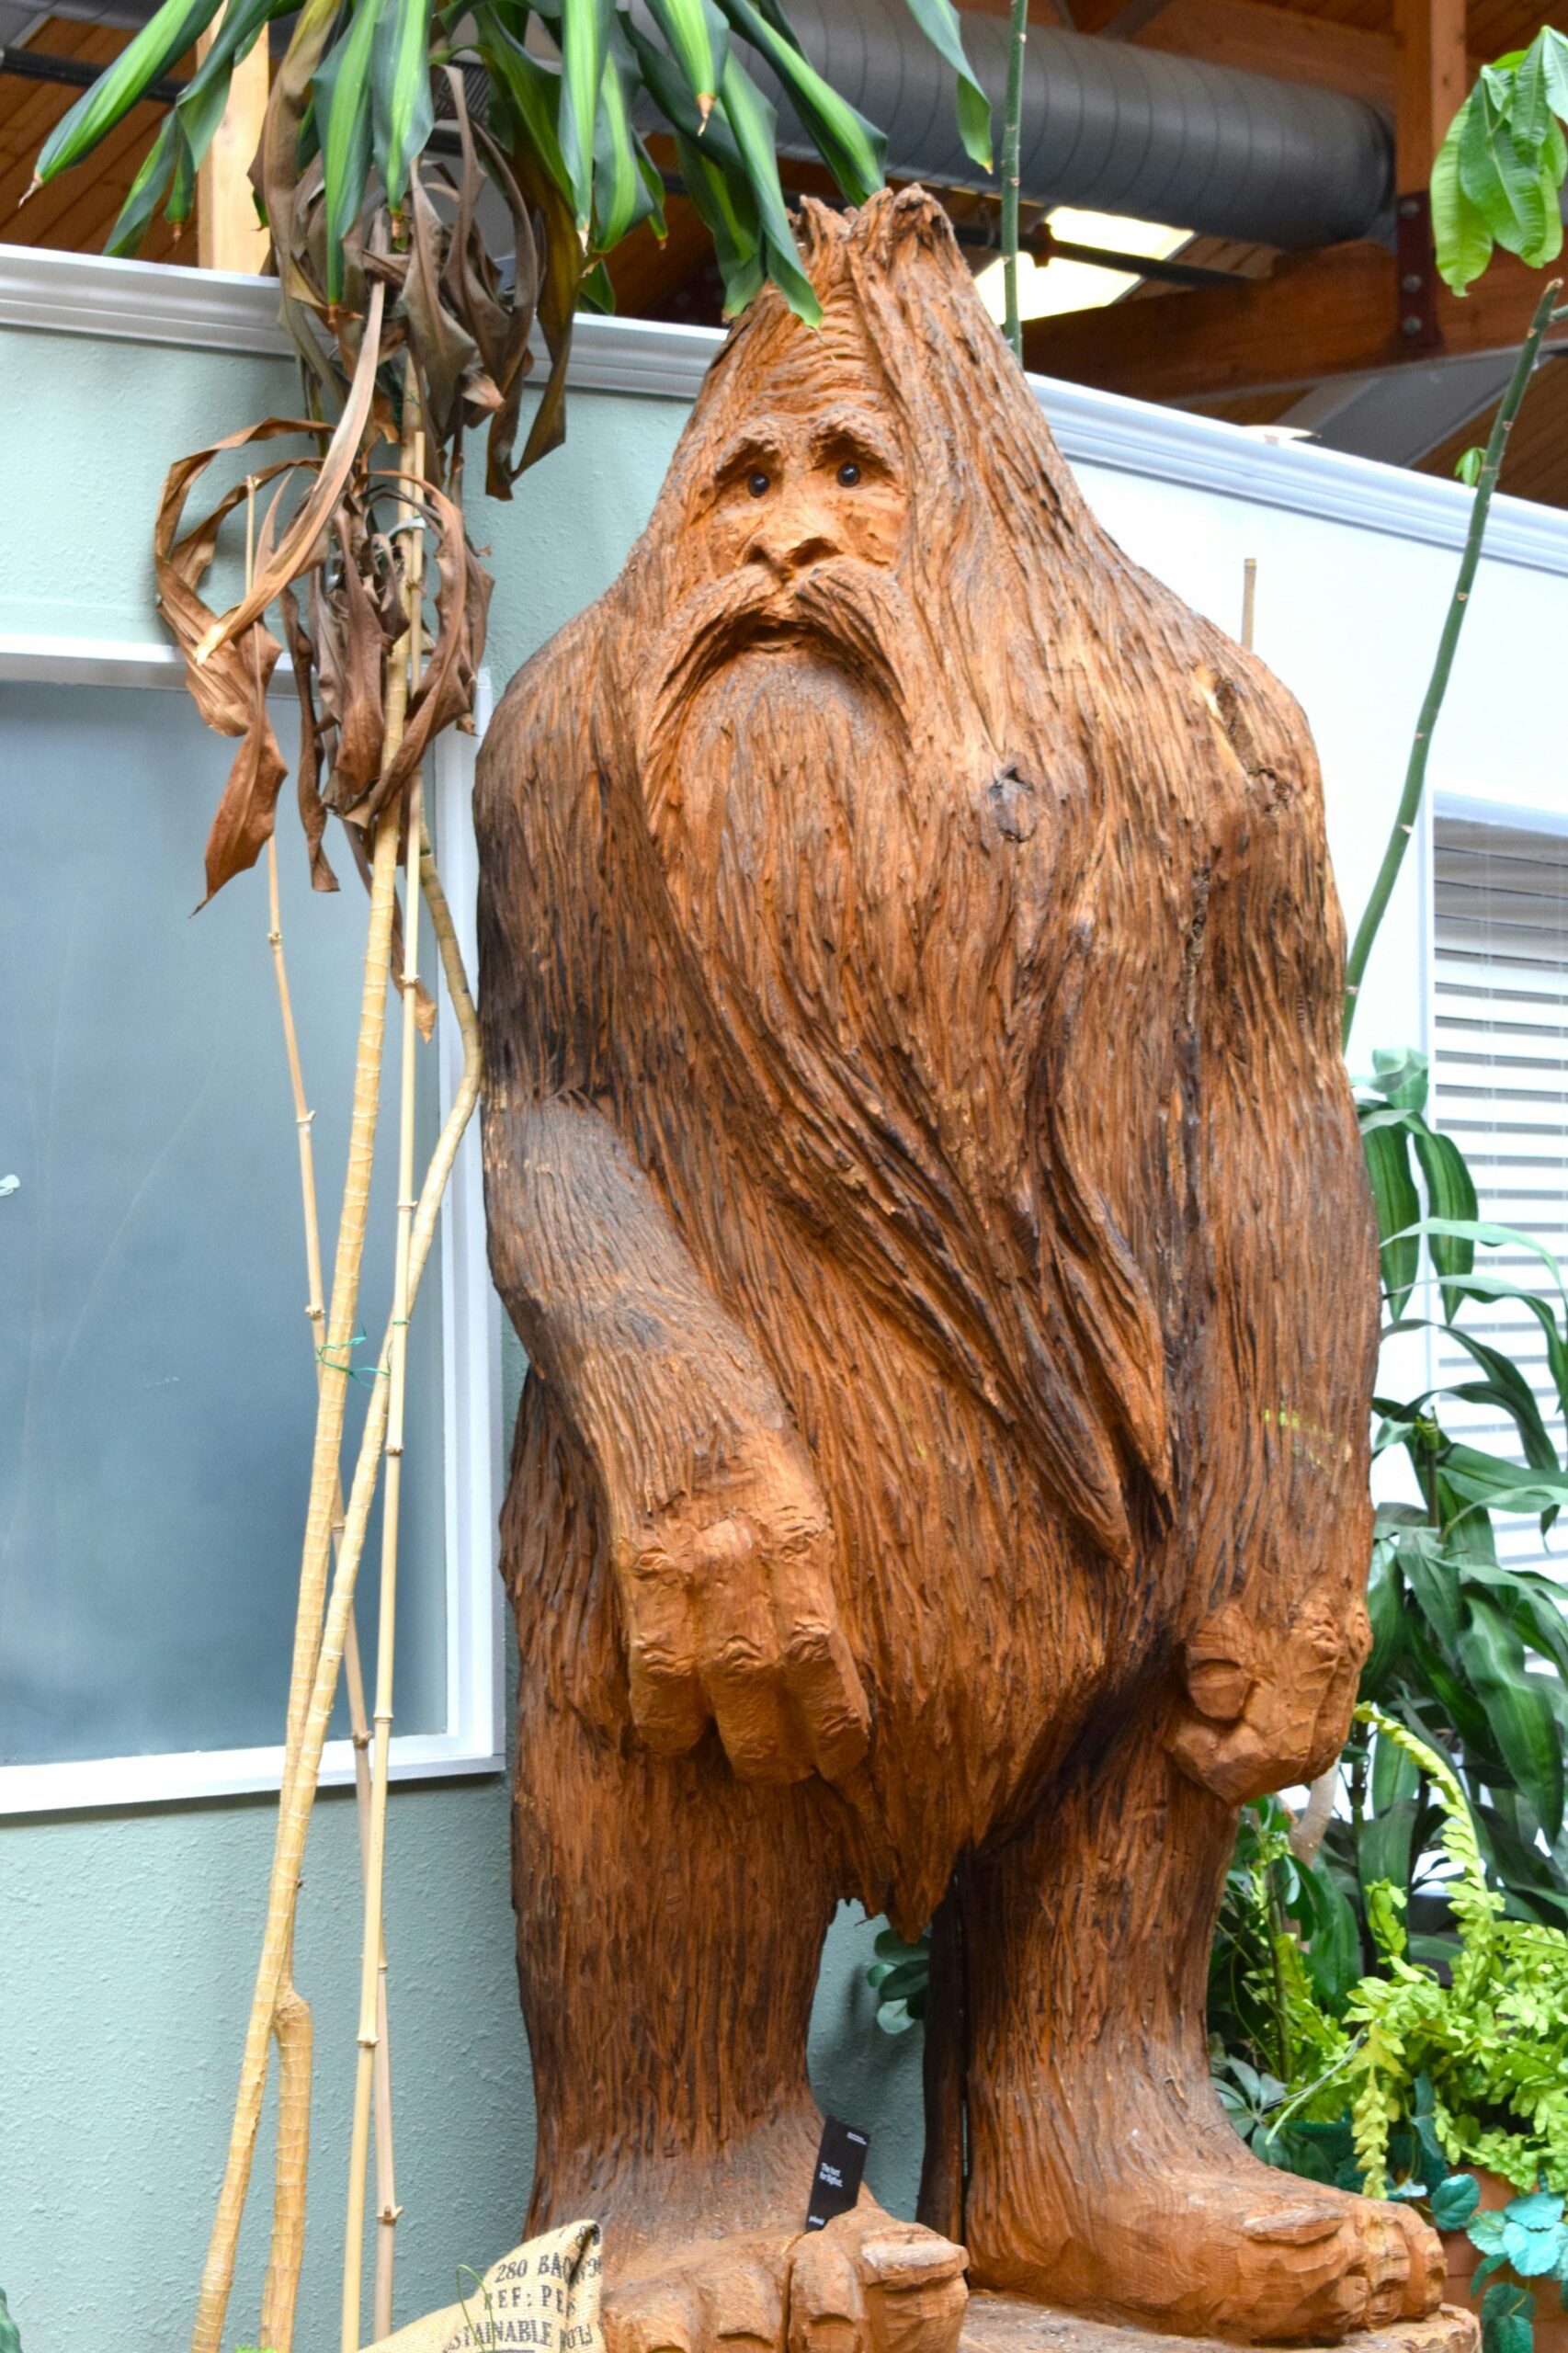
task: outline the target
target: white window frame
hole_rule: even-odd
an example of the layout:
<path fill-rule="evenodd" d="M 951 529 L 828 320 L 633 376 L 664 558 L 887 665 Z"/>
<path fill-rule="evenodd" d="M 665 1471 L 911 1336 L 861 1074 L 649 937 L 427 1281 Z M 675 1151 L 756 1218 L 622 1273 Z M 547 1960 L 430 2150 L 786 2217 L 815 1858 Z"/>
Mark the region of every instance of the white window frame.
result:
<path fill-rule="evenodd" d="M 394 1781 L 476 1775 L 503 1769 L 505 1714 L 497 1524 L 502 1484 L 501 1311 L 488 1274 L 477 1119 L 460 1147 L 440 1219 L 445 1497 L 447 1725 L 441 1733 L 392 1733 L 390 1771 Z M 0 1766 L 0 1817 L 210 1799 L 278 1789 L 283 1763 L 282 1742 L 274 1745 Z M 174 648 L 151 642 L 0 634 L 0 682 L 183 690 L 183 665 Z M 473 972 L 477 858 L 472 822 L 472 772 L 478 740 L 449 730 L 438 741 L 434 760 L 435 815 L 444 878 L 467 968 Z M 444 990 L 437 1029 L 438 1089 L 443 1107 L 451 1100 L 461 1063 L 461 1040 Z M 352 1744 L 345 1737 L 325 1744 L 322 1786 L 345 1786 L 355 1777 Z M 488 680 L 481 676 L 478 718 L 481 729 L 488 717 Z"/>

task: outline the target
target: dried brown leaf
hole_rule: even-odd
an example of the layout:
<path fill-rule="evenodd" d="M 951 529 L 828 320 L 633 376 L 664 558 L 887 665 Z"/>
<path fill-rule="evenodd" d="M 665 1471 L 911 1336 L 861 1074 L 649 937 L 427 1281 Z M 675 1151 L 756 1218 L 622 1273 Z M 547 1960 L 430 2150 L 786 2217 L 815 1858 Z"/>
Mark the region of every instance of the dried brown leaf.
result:
<path fill-rule="evenodd" d="M 313 697 L 313 647 L 301 620 L 298 600 L 291 587 L 281 591 L 280 604 L 301 712 L 300 747 L 297 767 L 297 789 L 300 815 L 306 841 L 312 891 L 337 892 L 339 884 L 323 846 L 328 813 L 319 789 L 323 757 L 323 735 Z"/>
<path fill-rule="evenodd" d="M 386 637 L 382 614 L 360 570 L 369 542 L 361 521 L 348 509 L 337 518 L 336 532 L 342 555 L 341 570 L 333 586 L 323 584 L 314 609 L 319 613 L 318 643 L 324 698 L 335 729 L 331 771 L 323 793 L 327 805 L 342 813 L 355 807 L 376 782 L 382 763 Z"/>
<path fill-rule="evenodd" d="M 266 682 L 280 649 L 266 632 L 253 627 L 248 639 L 252 648 L 254 689 L 249 722 L 213 820 L 205 852 L 206 894 L 200 904 L 205 905 L 228 881 L 255 863 L 274 828 L 278 794 L 287 771 L 267 710 Z M 271 652 L 268 659 L 258 641 L 264 638 Z"/>
<path fill-rule="evenodd" d="M 301 127 L 309 104 L 313 76 L 325 52 L 338 12 L 338 0 L 305 0 L 284 55 L 275 72 L 257 152 L 250 174 L 265 209 L 281 276 L 286 316 L 294 301 L 324 310 L 319 279 L 313 286 L 301 268 L 295 253 L 294 213 L 300 176 L 298 163 Z"/>
<path fill-rule="evenodd" d="M 201 666 L 258 619 L 282 588 L 305 570 L 326 524 L 335 509 L 359 452 L 369 413 L 381 348 L 381 328 L 386 296 L 385 285 L 376 281 L 370 288 L 358 358 L 344 410 L 323 458 L 313 487 L 267 564 L 259 568 L 246 594 L 197 645 L 194 659 Z"/>
<path fill-rule="evenodd" d="M 442 728 L 472 713 L 479 667 L 483 657 L 492 582 L 466 541 L 460 508 L 432 486 L 425 483 L 415 490 L 438 530 L 437 559 L 439 574 L 435 635 L 425 671 L 409 700 L 403 738 L 376 786 L 353 814 L 365 823 L 403 791 Z"/>

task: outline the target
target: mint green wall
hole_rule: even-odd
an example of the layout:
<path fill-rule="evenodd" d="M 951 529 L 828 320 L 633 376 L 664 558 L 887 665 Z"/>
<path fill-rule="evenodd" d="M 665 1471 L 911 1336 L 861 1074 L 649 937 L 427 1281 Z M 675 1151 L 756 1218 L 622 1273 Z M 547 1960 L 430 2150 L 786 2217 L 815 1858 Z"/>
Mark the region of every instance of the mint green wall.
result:
<path fill-rule="evenodd" d="M 163 2353 L 185 2341 L 222 2162 L 260 1927 L 273 1823 L 265 1801 L 239 1801 L 0 1824 L 0 2275 L 28 2353 L 96 2353 L 123 2344 Z M 455 2262 L 486 2263 L 516 2238 L 532 2165 L 532 2101 L 512 1969 L 505 1782 L 492 1778 L 393 1790 L 388 1904 L 400 2198 L 399 2319 L 450 2300 Z M 10 560 L 0 578 L 0 631 L 76 638 L 156 639 L 146 544 L 160 482 L 174 458 L 295 401 L 291 370 L 279 365 L 151 346 L 0 330 L 0 498 Z M 608 583 L 648 511 L 684 415 L 677 404 L 577 393 L 569 445 L 527 480 L 510 507 L 481 503 L 472 520 L 496 573 L 488 659 L 497 690 L 531 648 Z M 301 2353 L 335 2343 L 358 1962 L 358 1863 L 352 1802 L 332 1792 L 317 1807 L 302 1900 L 297 1977 L 315 2007 L 318 2060 Z M 812 2070 L 836 2113 L 874 2129 L 871 2183 L 907 2211 L 919 2163 L 918 2036 L 892 2042 L 876 2032 L 861 1976 L 869 1932 L 846 1914 L 830 1941 L 818 2001 Z M 247 2229 L 229 2344 L 252 2337 L 265 2248 L 260 2202 Z M 193 862 L 207 813 L 192 811 Z"/>

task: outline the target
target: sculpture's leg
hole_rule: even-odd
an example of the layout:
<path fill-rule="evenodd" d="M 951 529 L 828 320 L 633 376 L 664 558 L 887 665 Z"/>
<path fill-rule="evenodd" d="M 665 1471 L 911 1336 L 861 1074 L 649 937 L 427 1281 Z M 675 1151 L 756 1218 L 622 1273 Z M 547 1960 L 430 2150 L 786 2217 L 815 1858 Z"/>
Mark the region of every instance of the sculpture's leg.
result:
<path fill-rule="evenodd" d="M 1180 1774 L 1163 1748 L 1157 1709 L 1143 1707 L 1139 1726 L 1079 1787 L 1048 1792 L 1033 1830 L 965 1875 L 971 2175 L 964 2219 L 973 2282 L 1190 2334 L 1214 2332 L 1244 2341 L 1321 2342 L 1437 2305 L 1443 2273 L 1439 2244 L 1408 2209 L 1347 2196 L 1263 2166 L 1227 2123 L 1210 2087 L 1204 2015 L 1210 1939 L 1237 1813 Z"/>
<path fill-rule="evenodd" d="M 629 1732 L 612 1604 L 596 1604 L 594 1552 L 582 1519 L 526 1442 L 507 1529 L 546 1571 L 551 1591 L 515 1587 L 523 1631 L 514 1832 L 519 1971 L 538 2100 L 539 2151 L 529 2230 L 585 2215 L 603 2224 L 610 2353 L 717 2353 L 721 2338 L 743 2337 L 750 2353 L 833 2345 L 833 2353 L 953 2353 L 965 2299 L 961 2249 L 884 2214 L 870 2200 L 823 2233 L 801 2237 L 822 2124 L 806 2074 L 807 2030 L 823 1938 L 837 1893 L 837 1843 L 820 1781 L 772 1788 L 739 1780 L 712 1736 L 691 1756 L 658 1759 Z"/>

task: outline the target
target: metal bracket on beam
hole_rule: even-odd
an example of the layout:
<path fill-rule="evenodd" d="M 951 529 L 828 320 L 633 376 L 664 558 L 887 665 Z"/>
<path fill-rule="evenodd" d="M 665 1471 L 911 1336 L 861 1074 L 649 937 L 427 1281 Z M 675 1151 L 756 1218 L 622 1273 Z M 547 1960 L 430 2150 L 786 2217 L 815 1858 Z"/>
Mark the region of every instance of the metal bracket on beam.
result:
<path fill-rule="evenodd" d="M 1428 352 L 1442 346 L 1443 336 L 1437 313 L 1437 277 L 1428 191 L 1421 190 L 1398 196 L 1395 205 L 1396 242 L 1396 334 L 1403 352 Z"/>

